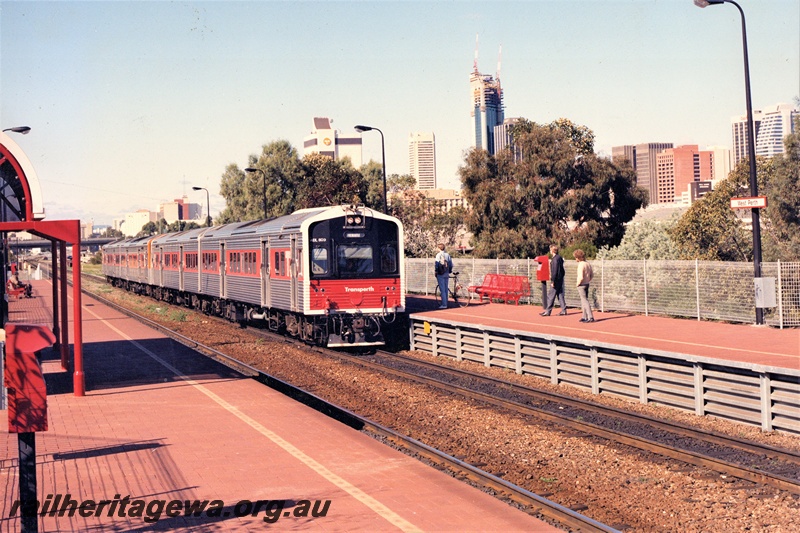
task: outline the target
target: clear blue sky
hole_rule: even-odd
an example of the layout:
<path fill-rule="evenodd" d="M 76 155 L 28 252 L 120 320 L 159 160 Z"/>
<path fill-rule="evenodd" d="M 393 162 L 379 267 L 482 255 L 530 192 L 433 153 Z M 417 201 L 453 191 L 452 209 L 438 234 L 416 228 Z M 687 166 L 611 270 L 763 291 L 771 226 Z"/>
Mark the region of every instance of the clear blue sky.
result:
<path fill-rule="evenodd" d="M 471 141 L 469 78 L 478 34 L 480 72 L 496 74 L 500 45 L 507 117 L 521 116 L 543 124 L 564 116 L 595 131 L 598 152 L 610 153 L 611 146 L 647 142 L 730 146 L 730 117 L 745 112 L 740 14 L 732 4 L 698 9 L 691 0 L 428 2 L 20 2 L 0 0 L 0 127 L 30 125 L 32 133 L 15 138 L 37 169 L 48 219 L 78 218 L 107 224 L 129 212 L 188 194 L 190 201 L 205 205 L 205 193 L 191 191 L 193 185 L 210 188 L 212 216 L 225 205 L 219 194 L 219 178 L 229 163 L 247 166 L 247 157 L 271 141 L 285 138 L 302 153 L 303 137 L 311 131 L 313 116 L 331 116 L 336 127 L 349 135 L 360 122 L 384 130 L 388 173 L 408 173 L 407 138 L 412 131 L 435 132 L 440 186 L 457 187 L 456 172 Z M 800 93 L 800 3 L 796 0 L 739 0 L 746 13 L 754 109 L 793 101 Z M 380 161 L 380 134 L 365 133 L 363 159 Z"/>

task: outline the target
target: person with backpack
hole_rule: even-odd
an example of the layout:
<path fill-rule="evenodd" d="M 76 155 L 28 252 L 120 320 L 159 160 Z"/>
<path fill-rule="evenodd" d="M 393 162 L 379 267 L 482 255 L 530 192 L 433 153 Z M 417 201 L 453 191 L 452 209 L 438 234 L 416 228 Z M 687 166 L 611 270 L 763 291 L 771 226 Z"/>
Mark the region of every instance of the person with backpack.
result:
<path fill-rule="evenodd" d="M 582 317 L 579 322 L 590 323 L 595 321 L 593 315 L 588 295 L 590 282 L 592 281 L 593 273 L 591 265 L 585 259 L 585 254 L 581 249 L 576 249 L 573 254 L 577 262 L 577 288 L 581 301 Z"/>
<path fill-rule="evenodd" d="M 447 309 L 448 305 L 448 289 L 450 273 L 452 271 L 453 265 L 451 256 L 445 251 L 445 244 L 439 242 L 438 246 L 439 250 L 435 257 L 435 273 L 441 296 L 441 301 L 439 309 Z"/>

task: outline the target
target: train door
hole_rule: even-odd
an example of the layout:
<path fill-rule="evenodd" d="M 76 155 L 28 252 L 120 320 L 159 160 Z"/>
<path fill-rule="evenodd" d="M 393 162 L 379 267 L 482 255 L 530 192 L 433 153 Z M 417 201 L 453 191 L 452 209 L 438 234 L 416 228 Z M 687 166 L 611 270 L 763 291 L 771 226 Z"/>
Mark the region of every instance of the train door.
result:
<path fill-rule="evenodd" d="M 152 251 L 152 258 L 150 266 L 151 270 L 153 274 L 153 285 L 160 287 L 162 285 L 161 274 L 161 263 L 160 258 L 161 250 L 160 246 L 155 246 Z"/>
<path fill-rule="evenodd" d="M 184 246 L 180 244 L 179 249 L 179 259 L 178 268 L 179 286 L 179 290 L 184 292 L 184 285 L 185 259 Z"/>
<path fill-rule="evenodd" d="M 226 266 L 227 261 L 225 253 L 225 243 L 220 242 L 220 257 L 219 261 L 220 277 L 220 298 L 224 299 L 227 297 Z"/>
<path fill-rule="evenodd" d="M 297 252 L 297 236 L 293 234 L 290 238 L 289 264 L 290 280 L 290 293 L 291 309 L 294 311 L 298 311 L 299 302 L 298 295 L 298 277 L 300 273 L 300 269 L 301 263 L 299 255 Z"/>
<path fill-rule="evenodd" d="M 268 242 L 262 240 L 261 245 L 261 302 L 263 307 L 270 307 L 270 283 L 269 260 L 269 247 Z"/>

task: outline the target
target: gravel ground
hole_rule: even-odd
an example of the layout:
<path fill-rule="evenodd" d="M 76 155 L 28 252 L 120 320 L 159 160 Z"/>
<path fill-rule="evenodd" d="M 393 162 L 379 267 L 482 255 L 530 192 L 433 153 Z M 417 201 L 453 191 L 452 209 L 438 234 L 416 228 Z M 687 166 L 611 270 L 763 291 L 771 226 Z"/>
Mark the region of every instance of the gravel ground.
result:
<path fill-rule="evenodd" d="M 208 326 L 214 319 L 102 287 L 103 295 L 126 305 L 182 333 L 348 409 L 390 427 L 604 523 L 629 531 L 709 532 L 748 531 L 792 532 L 800 530 L 800 497 L 692 467 L 665 466 L 661 458 L 558 427 L 544 427 L 525 418 L 361 368 L 356 365 L 284 343 L 266 342 L 258 335 L 233 325 L 224 328 Z M 776 433 L 766 434 L 755 428 L 707 417 L 698 417 L 667 408 L 646 406 L 608 397 L 592 397 L 596 401 L 758 441 L 777 447 L 800 450 L 800 438 Z M 440 363 L 464 368 L 583 398 L 590 396 L 586 392 L 568 387 L 556 387 L 536 379 L 469 363 L 438 359 Z M 430 360 L 430 355 L 417 352 L 413 356 Z"/>

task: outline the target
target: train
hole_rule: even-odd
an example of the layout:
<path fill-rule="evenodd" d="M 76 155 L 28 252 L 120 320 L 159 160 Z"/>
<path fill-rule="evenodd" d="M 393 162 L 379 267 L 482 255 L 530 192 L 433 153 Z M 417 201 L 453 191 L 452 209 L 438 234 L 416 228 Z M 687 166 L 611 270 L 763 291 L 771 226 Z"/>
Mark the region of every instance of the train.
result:
<path fill-rule="evenodd" d="M 135 293 L 241 323 L 253 323 L 319 346 L 334 348 L 376 347 L 385 344 L 383 328 L 405 313 L 404 246 L 402 221 L 361 205 L 340 205 L 304 209 L 272 219 L 233 223 L 178 232 L 120 240 L 103 246 L 103 274 L 110 284 Z"/>

